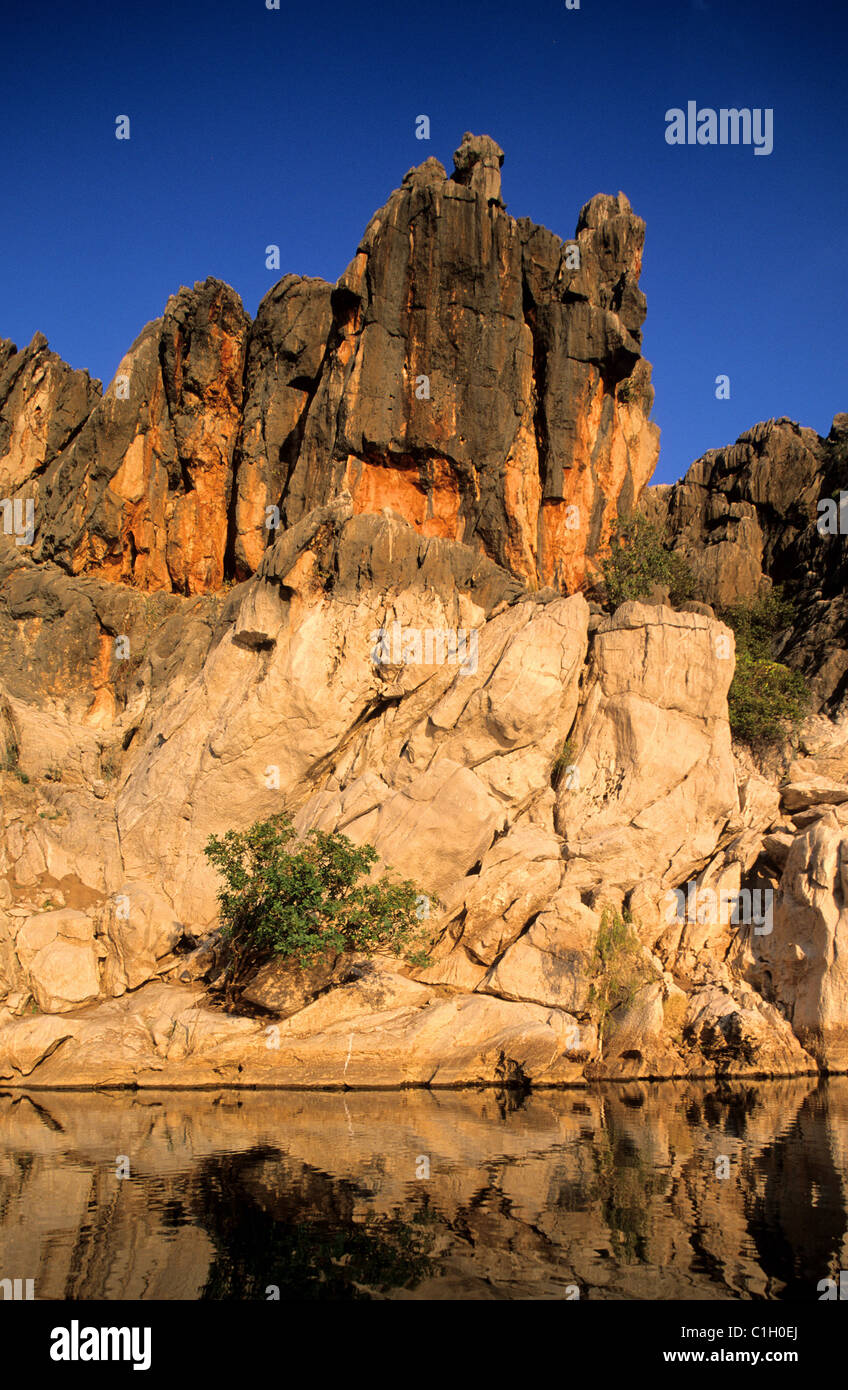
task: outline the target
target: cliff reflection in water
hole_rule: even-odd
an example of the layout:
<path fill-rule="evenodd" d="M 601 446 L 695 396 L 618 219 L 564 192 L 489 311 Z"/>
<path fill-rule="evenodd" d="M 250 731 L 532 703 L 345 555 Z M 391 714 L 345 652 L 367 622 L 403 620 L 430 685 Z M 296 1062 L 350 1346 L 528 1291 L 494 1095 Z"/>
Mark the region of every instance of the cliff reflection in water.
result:
<path fill-rule="evenodd" d="M 287 1298 L 565 1298 L 575 1284 L 584 1299 L 758 1298 L 816 1300 L 818 1281 L 848 1266 L 846 1174 L 848 1078 L 757 1083 L 641 1084 L 519 1096 L 506 1092 L 283 1093 L 279 1092 L 11 1093 L 0 1094 L 0 1277 L 34 1278 L 37 1298 L 265 1299 L 270 1285 Z M 115 1177 L 122 1155 L 129 1161 L 130 1177 Z"/>

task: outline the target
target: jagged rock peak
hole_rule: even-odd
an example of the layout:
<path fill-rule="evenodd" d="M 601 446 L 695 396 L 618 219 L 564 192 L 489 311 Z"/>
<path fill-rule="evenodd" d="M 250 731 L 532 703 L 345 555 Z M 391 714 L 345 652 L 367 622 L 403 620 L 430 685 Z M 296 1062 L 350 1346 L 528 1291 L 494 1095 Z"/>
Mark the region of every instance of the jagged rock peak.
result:
<path fill-rule="evenodd" d="M 614 517 L 638 498 L 657 461 L 658 431 L 649 418 L 653 394 L 640 340 L 646 300 L 638 286 L 645 227 L 624 196 L 598 195 L 585 205 L 571 240 L 505 213 L 500 197 L 501 149 L 490 136 L 466 133 L 454 157 L 453 176 L 432 156 L 410 172 L 368 223 L 352 261 L 336 284 L 287 274 L 266 294 L 252 323 L 235 291 L 213 276 L 179 290 L 133 343 L 105 392 L 56 358 L 39 338 L 22 354 L 0 341 L 0 495 L 33 506 L 33 557 L 137 587 L 195 595 L 254 573 L 275 533 L 347 490 L 357 513 L 392 508 L 424 536 L 462 541 L 525 581 L 571 591 L 582 584 L 604 546 Z"/>
<path fill-rule="evenodd" d="M 490 201 L 501 203 L 501 181 L 500 170 L 504 160 L 504 152 L 494 140 L 487 135 L 476 136 L 466 131 L 461 144 L 453 156 L 454 168 L 453 181 L 470 187 Z"/>

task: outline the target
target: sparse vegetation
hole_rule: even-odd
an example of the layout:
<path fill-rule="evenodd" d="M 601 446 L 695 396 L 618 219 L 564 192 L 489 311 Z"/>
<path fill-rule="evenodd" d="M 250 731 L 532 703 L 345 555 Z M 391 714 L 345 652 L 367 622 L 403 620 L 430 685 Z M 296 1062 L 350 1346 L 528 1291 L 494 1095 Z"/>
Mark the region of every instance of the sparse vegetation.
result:
<path fill-rule="evenodd" d="M 120 766 L 120 756 L 118 750 L 114 748 L 101 756 L 101 775 L 104 780 L 111 781 L 117 776 Z"/>
<path fill-rule="evenodd" d="M 570 738 L 566 738 L 561 748 L 554 761 L 552 771 L 552 775 L 554 783 L 558 781 L 565 769 L 574 765 L 574 752 L 573 743 Z"/>
<path fill-rule="evenodd" d="M 204 852 L 225 881 L 218 894 L 221 910 L 226 982 L 230 990 L 252 970 L 273 956 L 296 960 L 303 967 L 329 952 L 390 950 L 416 965 L 429 963 L 420 943 L 419 890 L 411 880 L 395 880 L 384 874 L 374 882 L 363 882 L 379 857 L 369 844 L 357 846 L 341 833 L 311 830 L 301 838 L 285 813 L 257 822 L 245 832 L 228 831 L 222 838 L 211 835 Z"/>
<path fill-rule="evenodd" d="M 7 754 L 0 765 L 3 771 L 9 772 L 16 777 L 23 785 L 28 785 L 30 781 L 29 775 L 22 771 L 18 765 L 16 756 L 17 750 L 15 750 L 15 756 L 11 757 Z"/>
<path fill-rule="evenodd" d="M 7 736 L 0 761 L 0 770 L 14 774 L 18 774 L 19 770 L 19 748 L 17 743 L 12 736 Z"/>
<path fill-rule="evenodd" d="M 643 956 L 641 945 L 633 928 L 632 920 L 625 909 L 624 914 L 607 906 L 602 913 L 593 955 L 593 980 L 589 995 L 589 1004 L 597 1014 L 599 1034 L 602 1043 L 608 1029 L 609 1017 L 616 1008 L 629 1006 L 640 988 L 652 979 L 651 972 Z"/>
<path fill-rule="evenodd" d="M 157 590 L 148 595 L 143 617 L 148 627 L 153 627 L 157 626 L 174 611 L 177 606 L 173 601 L 174 596 L 167 590 Z"/>
<path fill-rule="evenodd" d="M 640 511 L 628 518 L 619 520 L 610 538 L 610 554 L 601 562 L 608 603 L 614 608 L 627 600 L 645 600 L 657 585 L 668 588 L 670 601 L 673 606 L 693 597 L 695 586 L 694 574 L 683 556 L 669 547 L 664 532 Z"/>
<path fill-rule="evenodd" d="M 791 625 L 794 617 L 794 605 L 780 590 L 774 590 L 749 602 L 721 611 L 719 616 L 734 632 L 736 640 L 736 668 L 728 695 L 729 718 L 733 737 L 758 749 L 781 743 L 802 721 L 810 703 L 810 691 L 802 674 L 774 659 L 775 641 Z"/>

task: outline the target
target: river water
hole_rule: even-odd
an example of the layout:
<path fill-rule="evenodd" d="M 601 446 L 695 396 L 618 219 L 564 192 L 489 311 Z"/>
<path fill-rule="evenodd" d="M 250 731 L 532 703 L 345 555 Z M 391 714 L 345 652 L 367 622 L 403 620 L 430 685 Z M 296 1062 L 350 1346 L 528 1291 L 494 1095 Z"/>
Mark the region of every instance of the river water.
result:
<path fill-rule="evenodd" d="M 35 1298 L 100 1299 L 434 1298 L 441 1299 L 762 1299 L 816 1301 L 819 1282 L 848 1268 L 848 1078 L 761 1082 L 628 1084 L 520 1095 L 509 1091 L 297 1092 L 7 1092 L 0 1094 L 0 1278 L 33 1279 Z"/>

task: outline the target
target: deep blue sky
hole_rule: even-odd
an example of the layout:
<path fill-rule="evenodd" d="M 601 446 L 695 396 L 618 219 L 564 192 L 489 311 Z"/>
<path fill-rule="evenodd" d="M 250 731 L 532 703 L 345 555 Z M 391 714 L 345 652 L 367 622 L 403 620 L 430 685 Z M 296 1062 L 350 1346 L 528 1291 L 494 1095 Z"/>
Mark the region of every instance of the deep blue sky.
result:
<path fill-rule="evenodd" d="M 336 279 L 351 258 L 368 219 L 412 166 L 433 153 L 448 166 L 465 129 L 492 135 L 506 151 L 502 185 L 509 210 L 571 237 L 580 207 L 595 193 L 625 191 L 648 227 L 642 284 L 649 300 L 644 352 L 653 363 L 662 446 L 656 481 L 673 480 L 705 449 L 727 443 L 759 419 L 786 414 L 826 434 L 834 412 L 848 410 L 846 326 L 848 214 L 848 13 L 842 0 L 581 0 L 580 11 L 567 11 L 563 0 L 370 0 L 363 6 L 318 1 L 267 11 L 265 1 L 51 0 L 6 8 L 0 20 L 0 88 L 3 94 L 4 153 L 0 221 L 0 334 L 23 345 L 40 329 L 64 358 L 107 382 L 145 322 L 160 315 L 169 294 L 212 273 L 237 288 L 250 314 L 278 275 L 291 271 Z M 667 146 L 664 111 L 691 100 L 702 106 L 773 107 L 775 148 L 770 156 L 755 156 L 752 148 Z M 264 247 L 281 245 L 281 272 L 266 271 Z M 131 141 L 115 140 L 115 116 L 131 116 Z M 715 400 L 715 376 L 731 376 L 731 400 Z M 431 117 L 431 142 L 414 139 L 418 114 Z"/>

